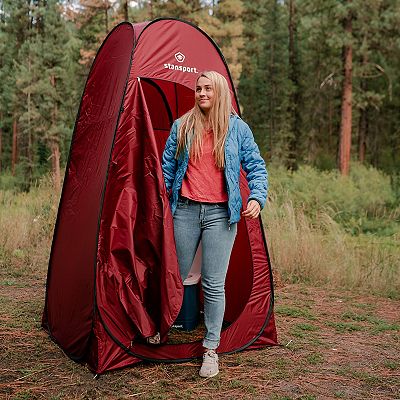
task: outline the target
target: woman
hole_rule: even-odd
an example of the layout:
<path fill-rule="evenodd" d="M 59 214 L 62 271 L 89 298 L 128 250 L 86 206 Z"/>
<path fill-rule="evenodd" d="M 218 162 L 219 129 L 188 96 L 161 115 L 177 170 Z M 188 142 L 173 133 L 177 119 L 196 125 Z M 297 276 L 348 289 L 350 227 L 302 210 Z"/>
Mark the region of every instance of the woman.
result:
<path fill-rule="evenodd" d="M 219 343 L 225 307 L 225 295 L 224 286 L 230 256 L 235 238 L 242 205 L 239 186 L 240 164 L 246 172 L 250 193 L 246 207 L 242 215 L 247 218 L 257 218 L 266 201 L 268 183 L 265 165 L 248 125 L 238 117 L 232 107 L 231 95 L 226 79 L 219 73 L 212 71 L 205 71 L 197 77 L 195 92 L 195 105 L 190 111 L 174 122 L 164 150 L 162 165 L 166 187 L 170 197 L 170 205 L 174 220 L 174 232 L 181 277 L 183 282 L 188 275 L 200 240 L 202 241 L 202 260 L 201 279 L 204 296 L 204 314 L 206 333 L 203 342 L 204 352 L 202 365 L 199 374 L 203 377 L 212 377 L 219 373 L 217 350 Z"/>

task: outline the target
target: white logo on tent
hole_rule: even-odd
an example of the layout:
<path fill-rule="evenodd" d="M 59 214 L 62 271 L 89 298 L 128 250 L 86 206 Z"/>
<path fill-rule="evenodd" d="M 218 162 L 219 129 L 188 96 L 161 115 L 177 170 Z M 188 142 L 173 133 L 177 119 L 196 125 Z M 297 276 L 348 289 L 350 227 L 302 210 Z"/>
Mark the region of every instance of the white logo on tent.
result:
<path fill-rule="evenodd" d="M 178 52 L 174 55 L 176 60 L 181 63 L 185 60 L 185 55 L 183 53 L 179 52 Z"/>

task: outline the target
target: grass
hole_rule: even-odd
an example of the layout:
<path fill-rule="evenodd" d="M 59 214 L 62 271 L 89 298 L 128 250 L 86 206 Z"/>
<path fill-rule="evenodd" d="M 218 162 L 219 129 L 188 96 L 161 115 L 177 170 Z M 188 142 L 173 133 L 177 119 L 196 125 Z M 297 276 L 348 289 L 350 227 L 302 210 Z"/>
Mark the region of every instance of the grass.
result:
<path fill-rule="evenodd" d="M 388 360 L 383 363 L 383 364 L 385 367 L 393 371 L 400 369 L 400 364 L 389 360 Z"/>
<path fill-rule="evenodd" d="M 297 171 L 292 173 L 280 168 L 270 170 L 271 178 L 269 200 L 262 214 L 273 264 L 281 279 L 286 282 L 298 283 L 302 282 L 315 285 L 324 285 L 385 295 L 392 298 L 400 298 L 400 206 L 394 190 L 391 186 L 389 177 L 375 169 L 353 164 L 351 177 L 342 177 L 335 171 L 323 172 L 307 167 L 302 167 Z"/>
<path fill-rule="evenodd" d="M 272 263 L 276 276 L 285 282 L 296 283 L 302 282 L 313 285 L 323 285 L 385 295 L 392 298 L 400 298 L 400 207 L 396 207 L 387 177 L 374 170 L 356 167 L 353 178 L 344 181 L 333 173 L 328 174 L 308 168 L 302 168 L 292 175 L 278 168 L 270 170 L 271 180 L 270 199 L 262 213 Z M 0 190 L 0 267 L 11 272 L 5 278 L 11 280 L 25 274 L 31 274 L 47 264 L 57 210 L 59 195 L 52 186 L 52 180 L 49 176 L 43 178 L 29 193 Z M 350 210 L 359 218 L 368 210 L 367 216 L 372 221 L 382 221 L 396 227 L 391 234 L 371 234 L 371 230 L 346 229 L 350 219 L 345 219 L 340 207 Z M 6 268 L 12 264 L 21 268 Z M 325 191 L 330 191 L 330 198 Z"/>
<path fill-rule="evenodd" d="M 348 365 L 345 366 L 340 368 L 335 372 L 339 375 L 346 376 L 351 376 L 361 381 L 366 384 L 366 385 L 371 386 L 377 385 L 381 383 L 386 379 L 381 376 L 376 375 L 363 371 L 359 371 L 356 369 Z"/>
<path fill-rule="evenodd" d="M 9 280 L 11 283 L 14 279 L 25 275 L 41 277 L 37 272 L 43 270 L 47 264 L 54 226 L 57 211 L 59 194 L 55 192 L 50 178 L 46 177 L 28 193 L 16 193 L 9 191 L 0 191 L 0 267 L 3 271 L 2 281 Z"/>
<path fill-rule="evenodd" d="M 396 323 L 389 323 L 385 321 L 379 320 L 376 322 L 376 326 L 373 327 L 372 330 L 373 333 L 377 333 L 389 331 L 396 331 L 400 332 L 400 324 Z"/>
<path fill-rule="evenodd" d="M 342 314 L 341 318 L 344 320 L 350 320 L 360 322 L 367 322 L 371 326 L 370 330 L 374 333 L 389 331 L 400 331 L 400 325 L 396 323 L 391 323 L 387 321 L 381 319 L 372 314 L 360 314 L 353 311 L 347 311 Z"/>
<path fill-rule="evenodd" d="M 288 306 L 283 306 L 277 305 L 275 308 L 275 313 L 280 314 L 284 316 L 295 317 L 293 318 L 302 317 L 310 320 L 314 320 L 316 319 L 314 315 L 307 310 L 296 307 Z"/>
<path fill-rule="evenodd" d="M 305 338 L 310 336 L 310 332 L 313 332 L 318 330 L 319 328 L 313 325 L 306 323 L 296 323 L 291 330 L 292 335 L 293 335 L 300 338 Z"/>
<path fill-rule="evenodd" d="M 387 376 L 396 372 L 400 364 L 398 339 L 381 331 L 376 337 L 370 330 L 348 330 L 343 340 L 334 323 L 367 324 L 375 326 L 367 320 L 376 321 L 382 320 L 382 313 L 388 312 L 387 322 L 396 325 L 397 321 L 390 318 L 400 305 L 399 301 L 376 297 L 363 297 L 350 292 L 344 292 L 348 301 L 335 304 L 336 310 L 332 309 L 333 290 L 310 287 L 306 295 L 303 285 L 288 285 L 278 290 L 276 320 L 281 343 L 292 342 L 287 346 L 238 353 L 221 357 L 221 374 L 206 381 L 198 377 L 199 360 L 178 365 L 143 363 L 132 367 L 102 375 L 97 381 L 83 365 L 75 364 L 65 356 L 40 328 L 40 317 L 44 292 L 43 286 L 38 286 L 36 280 L 23 275 L 16 280 L 26 284 L 13 287 L 0 286 L 0 305 L 2 309 L 0 340 L 2 355 L 0 366 L 3 376 L 0 382 L 0 397 L 8 398 L 49 399 L 129 399 L 133 398 L 174 400 L 179 399 L 277 399 L 281 398 L 302 399 L 338 397 L 348 399 L 359 399 L 372 398 L 378 394 L 394 400 L 393 388 L 400 388 L 400 384 Z M 375 311 L 358 318 L 354 316 L 358 308 L 349 304 L 374 304 Z M 313 296 L 313 301 L 306 313 L 300 313 L 296 304 L 304 296 Z M 306 337 L 297 337 L 292 331 L 304 332 Z M 346 391 L 341 391 L 340 387 L 346 387 Z M 333 343 L 337 350 L 332 351 Z"/>
<path fill-rule="evenodd" d="M 382 294 L 394 298 L 400 298 L 400 253 L 398 244 L 400 235 L 387 238 L 382 238 L 365 235 L 352 236 L 343 229 L 325 213 L 321 212 L 318 217 L 323 226 L 316 225 L 301 208 L 296 208 L 292 202 L 289 200 L 282 204 L 270 202 L 263 211 L 263 216 L 272 262 L 281 279 L 286 282 L 297 283 L 301 282 L 317 285 L 326 285 Z"/>
<path fill-rule="evenodd" d="M 318 327 L 315 326 L 307 323 L 299 323 L 295 325 L 295 328 L 299 330 L 306 331 L 314 331 L 318 330 Z"/>
<path fill-rule="evenodd" d="M 323 355 L 319 353 L 312 353 L 306 357 L 307 362 L 312 365 L 315 365 L 322 364 L 324 360 Z"/>
<path fill-rule="evenodd" d="M 365 327 L 362 326 L 357 324 L 352 323 L 336 322 L 326 322 L 327 326 L 333 327 L 337 332 L 342 333 L 348 332 L 359 331 L 365 330 Z"/>
<path fill-rule="evenodd" d="M 334 215 L 334 205 L 322 205 L 324 193 L 317 191 L 300 192 L 302 187 L 316 185 L 307 182 L 307 173 L 299 171 L 305 175 L 300 183 L 300 176 L 295 177 L 297 194 L 273 186 L 270 201 L 263 213 L 272 264 L 277 282 L 275 314 L 281 347 L 238 353 L 221 357 L 221 375 L 209 380 L 198 378 L 199 361 L 173 365 L 142 363 L 134 367 L 108 373 L 95 380 L 86 367 L 69 360 L 41 329 L 40 324 L 48 259 L 59 196 L 53 189 L 50 178 L 46 178 L 28 193 L 0 191 L 0 351 L 0 398 L 10 399 L 166 399 L 307 399 L 332 398 L 355 399 L 376 398 L 395 399 L 400 389 L 399 377 L 400 360 L 399 321 L 400 265 L 397 226 L 397 209 L 390 206 L 384 211 L 385 205 L 374 195 L 375 206 L 364 205 L 373 218 L 361 223 L 370 231 L 350 229 L 351 217 Z M 369 224 L 374 218 L 384 222 L 390 219 L 390 233 L 375 229 Z M 193 335 L 174 332 L 176 342 L 193 340 Z M 344 185 L 355 199 L 360 193 Z M 333 188 L 338 203 L 340 189 Z M 390 202 L 389 194 L 385 188 L 385 201 Z M 355 215 L 361 211 L 353 208 Z"/>

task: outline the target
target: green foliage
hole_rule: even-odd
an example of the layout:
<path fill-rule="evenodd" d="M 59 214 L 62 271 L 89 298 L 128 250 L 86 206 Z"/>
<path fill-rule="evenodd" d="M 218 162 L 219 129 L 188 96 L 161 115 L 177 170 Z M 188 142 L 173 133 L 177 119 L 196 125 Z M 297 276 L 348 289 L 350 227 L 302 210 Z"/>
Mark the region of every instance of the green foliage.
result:
<path fill-rule="evenodd" d="M 284 168 L 270 168 L 270 190 L 269 201 L 263 211 L 263 218 L 269 242 L 273 265 L 283 280 L 290 282 L 305 282 L 317 284 L 329 284 L 337 287 L 366 288 L 374 293 L 383 293 L 390 298 L 398 298 L 400 283 L 399 268 L 400 264 L 399 241 L 400 237 L 399 204 L 396 200 L 388 176 L 371 167 L 353 164 L 351 177 L 346 178 L 334 171 L 319 171 L 307 166 L 301 166 L 297 171 L 290 173 Z"/>
<path fill-rule="evenodd" d="M 394 111 L 399 105 L 399 98 L 392 89 L 399 86 L 399 70 L 400 44 L 393 30 L 400 20 L 400 13 L 396 1 L 355 0 L 349 3 L 332 0 L 293 0 L 284 2 L 271 0 L 267 1 L 245 1 L 244 26 L 245 46 L 243 52 L 243 71 L 239 85 L 244 117 L 250 122 L 263 154 L 279 164 L 291 164 L 293 160 L 328 169 L 335 169 L 339 137 L 341 105 L 342 67 L 342 45 L 353 43 L 353 155 L 359 154 L 361 146 L 359 142 L 363 134 L 366 150 L 365 161 L 391 173 L 399 169 L 400 161 L 399 113 Z M 350 11 L 353 16 L 353 32 L 350 36 L 343 30 L 343 19 Z M 290 52 L 289 25 L 294 29 L 294 41 Z M 292 19 L 290 23 L 288 7 L 293 4 Z"/>
<path fill-rule="evenodd" d="M 283 3 L 274 0 L 266 1 L 244 1 L 244 12 L 243 16 L 245 45 L 242 50 L 243 68 L 239 86 L 239 96 L 244 118 L 251 126 L 262 153 L 266 159 L 285 159 L 287 154 L 286 139 L 291 135 L 288 123 L 288 101 L 291 89 L 288 80 L 287 18 L 287 11 Z"/>
<path fill-rule="evenodd" d="M 24 180 L 22 174 L 17 173 L 16 175 L 13 175 L 8 171 L 3 173 L 0 176 L 0 190 L 10 191 L 11 192 L 18 191 L 22 191 L 24 186 Z"/>
<path fill-rule="evenodd" d="M 317 365 L 323 363 L 324 359 L 322 355 L 323 354 L 317 353 L 313 353 L 307 356 L 307 362 L 312 365 Z"/>
<path fill-rule="evenodd" d="M 376 203 L 376 181 L 368 194 L 369 201 L 360 197 L 360 191 L 352 177 L 350 183 L 341 181 L 332 201 L 324 203 L 327 208 L 333 202 L 343 205 L 343 209 L 333 207 L 335 219 L 354 232 L 395 232 L 393 222 L 399 213 L 395 206 L 385 207 L 400 199 L 400 129 L 400 43 L 398 39 L 400 12 L 397 0 L 354 0 L 350 3 L 333 0 L 222 0 L 218 1 L 142 0 L 137 2 L 88 0 L 76 0 L 69 2 L 58 0 L 1 0 L 0 5 L 0 106 L 1 170 L 11 170 L 13 162 L 18 164 L 15 170 L 17 186 L 26 190 L 39 177 L 51 169 L 52 149 L 55 143 L 60 147 L 62 164 L 66 161 L 72 132 L 82 90 L 89 68 L 100 45 L 109 31 L 124 18 L 125 5 L 129 4 L 128 15 L 133 23 L 161 17 L 177 17 L 197 24 L 217 42 L 226 58 L 236 85 L 244 118 L 252 128 L 263 157 L 277 165 L 305 164 L 329 171 L 335 169 L 339 137 L 342 73 L 342 46 L 349 43 L 353 44 L 353 159 L 359 159 L 359 138 L 365 134 L 365 163 L 392 175 L 392 200 L 384 193 L 384 208 L 394 214 L 381 219 L 381 226 L 373 214 L 382 214 L 383 206 Z M 350 11 L 353 16 L 353 31 L 351 35 L 343 31 L 343 19 Z M 17 151 L 12 161 L 13 122 L 18 130 Z M 351 202 L 356 202 L 364 212 L 346 207 Z M 326 177 L 339 182 L 334 172 Z M 293 30 L 292 42 L 289 33 L 289 25 Z"/>
<path fill-rule="evenodd" d="M 343 333 L 366 330 L 365 329 L 365 327 L 357 324 L 352 323 L 334 322 L 327 322 L 326 325 L 335 328 L 335 330 L 339 333 Z"/>
<path fill-rule="evenodd" d="M 49 170 L 51 149 L 56 142 L 61 149 L 62 159 L 65 162 L 75 116 L 78 91 L 82 85 L 76 78 L 78 67 L 79 43 L 76 39 L 74 30 L 62 15 L 60 1 L 54 0 L 46 1 L 21 1 L 13 2 L 5 1 L 3 5 L 7 16 L 0 32 L 0 46 L 4 47 L 6 55 L 2 63 L 1 74 L 4 74 L 6 79 L 0 83 L 0 89 L 2 100 L 0 104 L 0 114 L 4 116 L 2 127 L 5 135 L 4 146 L 7 156 L 2 159 L 4 168 L 10 168 L 11 160 L 11 146 L 12 124 L 14 120 L 17 128 L 17 154 L 14 161 L 18 164 L 14 172 L 16 176 L 15 182 L 19 188 L 27 191 L 32 183 Z M 6 44 L 11 41 L 17 45 L 11 47 Z"/>
<path fill-rule="evenodd" d="M 242 19 L 243 9 L 243 4 L 242 0 L 221 0 L 213 2 L 197 0 L 193 1 L 174 0 L 166 1 L 159 0 L 144 2 L 140 9 L 135 12 L 144 19 L 153 19 L 159 17 L 173 17 L 183 19 L 192 22 L 209 34 L 221 49 L 229 65 L 234 84 L 237 88 L 242 69 L 242 62 L 238 52 L 244 47 L 243 32 L 243 23 Z M 147 18 L 143 18 L 143 12 L 147 4 Z"/>
<path fill-rule="evenodd" d="M 311 320 L 315 320 L 315 316 L 308 311 L 308 310 L 295 307 L 279 306 L 280 305 L 276 306 L 275 311 L 276 313 L 284 316 L 288 316 L 296 318 L 300 317 L 305 318 Z"/>
<path fill-rule="evenodd" d="M 282 202 L 289 197 L 296 208 L 300 208 L 317 224 L 323 225 L 323 221 L 318 220 L 320 213 L 325 213 L 351 233 L 355 234 L 364 233 L 378 233 L 382 235 L 390 235 L 400 232 L 400 209 L 390 182 L 390 177 L 374 168 L 357 164 L 353 164 L 351 170 L 350 177 L 341 176 L 338 171 L 320 171 L 308 166 L 302 166 L 298 171 L 290 173 L 283 168 L 273 169 L 271 175 L 272 201 Z"/>

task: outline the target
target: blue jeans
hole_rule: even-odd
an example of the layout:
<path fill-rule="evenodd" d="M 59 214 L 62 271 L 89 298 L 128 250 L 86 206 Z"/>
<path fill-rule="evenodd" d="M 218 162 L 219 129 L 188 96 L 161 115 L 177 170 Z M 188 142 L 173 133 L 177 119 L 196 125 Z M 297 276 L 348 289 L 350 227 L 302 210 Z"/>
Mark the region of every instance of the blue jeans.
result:
<path fill-rule="evenodd" d="M 229 261 L 237 230 L 237 224 L 227 225 L 229 220 L 227 203 L 201 203 L 180 197 L 174 216 L 174 232 L 181 277 L 183 281 L 187 278 L 195 256 L 200 240 L 202 241 L 202 255 L 201 278 L 204 300 L 204 319 L 206 330 L 203 346 L 208 349 L 216 349 L 219 344 L 225 308 L 225 282 Z"/>

